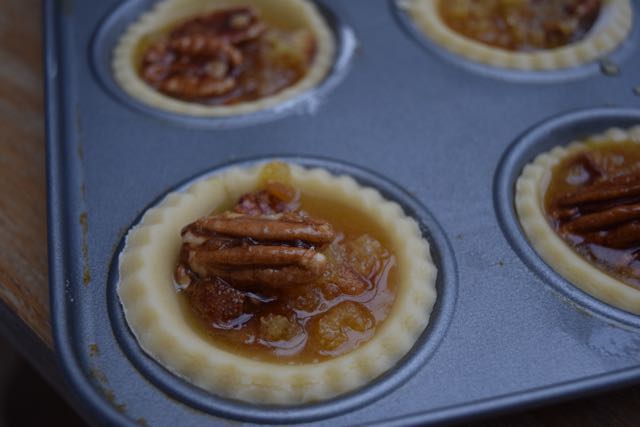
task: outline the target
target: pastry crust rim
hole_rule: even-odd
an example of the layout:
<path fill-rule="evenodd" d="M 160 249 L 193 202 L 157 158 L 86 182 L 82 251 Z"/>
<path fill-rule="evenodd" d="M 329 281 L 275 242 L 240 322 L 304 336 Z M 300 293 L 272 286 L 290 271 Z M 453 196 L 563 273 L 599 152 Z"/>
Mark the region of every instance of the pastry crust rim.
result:
<path fill-rule="evenodd" d="M 600 15 L 589 32 L 582 40 L 562 47 L 532 52 L 514 52 L 490 46 L 466 37 L 449 28 L 443 21 L 437 9 L 437 3 L 443 0 L 397 0 L 400 7 L 408 12 L 410 18 L 423 35 L 442 48 L 467 60 L 497 68 L 524 71 L 548 71 L 570 69 L 589 63 L 605 56 L 615 50 L 628 36 L 633 25 L 633 9 L 630 0 L 605 0 Z"/>
<path fill-rule="evenodd" d="M 171 372 L 204 389 L 222 397 L 236 399 L 252 403 L 295 404 L 324 400 L 363 386 L 390 369 L 411 350 L 426 327 L 436 298 L 435 286 L 437 270 L 431 259 L 429 246 L 416 222 L 405 214 L 397 203 L 383 199 L 377 190 L 361 186 L 349 176 L 335 176 L 320 168 L 308 169 L 291 164 L 295 185 L 304 188 L 324 188 L 325 192 L 338 192 L 337 200 L 360 204 L 370 212 L 376 206 L 374 219 L 393 229 L 389 233 L 398 261 L 400 282 L 393 307 L 388 317 L 378 328 L 373 338 L 355 350 L 342 356 L 317 363 L 290 365 L 256 361 L 213 347 L 191 330 L 176 329 L 176 316 L 183 316 L 180 312 L 173 312 L 171 321 L 167 319 L 167 302 L 162 299 L 169 294 L 157 295 L 158 274 L 148 270 L 150 265 L 162 265 L 161 259 L 171 260 L 171 253 L 149 247 L 160 236 L 173 236 L 173 263 L 165 264 L 167 286 L 177 307 L 172 278 L 172 272 L 181 240 L 179 233 L 187 215 L 194 219 L 207 213 L 218 204 L 255 187 L 260 166 L 249 169 L 236 167 L 192 184 L 181 193 L 169 193 L 158 206 L 147 211 L 139 224 L 130 230 L 119 258 L 119 276 L 117 290 L 127 323 L 143 350 Z M 197 351 L 166 352 L 167 348 L 180 348 L 185 343 L 196 344 Z M 202 202 L 202 194 L 215 195 L 211 201 Z M 153 308 L 150 302 L 162 303 Z"/>
<path fill-rule="evenodd" d="M 635 126 L 627 130 L 612 128 L 603 133 L 590 136 L 582 140 L 574 141 L 566 145 L 557 146 L 539 155 L 524 167 L 515 184 L 514 202 L 518 221 L 528 241 L 538 254 L 555 272 L 586 293 L 612 306 L 634 314 L 640 314 L 640 291 L 607 274 L 579 255 L 556 233 L 547 220 L 544 210 L 543 199 L 552 168 L 563 159 L 570 155 L 586 149 L 591 145 L 607 141 L 616 142 L 631 140 L 640 144 L 640 126 Z"/>
<path fill-rule="evenodd" d="M 195 0 L 162 0 L 140 16 L 123 32 L 115 46 L 111 63 L 113 77 L 118 87 L 131 97 L 147 106 L 168 112 L 197 117 L 224 117 L 245 115 L 265 110 L 274 109 L 321 84 L 331 72 L 336 54 L 336 44 L 333 32 L 316 6 L 308 0 L 281 0 L 280 7 L 297 7 L 303 12 L 303 19 L 309 24 L 308 28 L 314 35 L 316 43 L 316 51 L 313 61 L 310 65 L 305 76 L 295 84 L 273 95 L 251 101 L 225 106 L 211 106 L 185 101 L 165 95 L 150 86 L 139 77 L 135 65 L 135 51 L 141 39 L 149 34 L 157 33 L 166 27 L 168 22 L 175 22 L 196 14 L 235 4 L 240 2 L 232 0 L 209 0 L 201 1 L 196 12 L 175 17 L 175 10 L 182 4 L 194 4 Z M 243 0 L 242 4 L 251 4 L 256 0 Z"/>

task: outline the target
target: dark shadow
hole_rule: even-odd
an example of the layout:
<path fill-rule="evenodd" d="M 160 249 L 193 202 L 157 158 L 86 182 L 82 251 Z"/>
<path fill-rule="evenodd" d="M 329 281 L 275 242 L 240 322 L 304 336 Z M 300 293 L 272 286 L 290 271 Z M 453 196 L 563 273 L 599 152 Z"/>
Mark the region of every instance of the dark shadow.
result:
<path fill-rule="evenodd" d="M 68 427 L 84 427 L 88 426 L 46 382 L 25 360 L 17 360 L 12 370 L 7 376 L 6 383 L 0 384 L 2 399 L 0 406 L 2 410 L 0 414 L 0 426 L 11 427 L 53 426 L 58 425 Z"/>

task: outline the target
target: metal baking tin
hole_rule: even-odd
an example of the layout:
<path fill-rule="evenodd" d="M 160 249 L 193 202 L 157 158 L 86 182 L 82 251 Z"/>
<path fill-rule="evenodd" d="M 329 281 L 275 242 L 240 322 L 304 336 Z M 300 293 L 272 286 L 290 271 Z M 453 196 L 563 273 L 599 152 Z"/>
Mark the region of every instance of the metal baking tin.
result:
<path fill-rule="evenodd" d="M 447 422 L 524 407 L 640 381 L 640 321 L 634 316 L 601 303 L 574 288 L 546 266 L 527 243 L 514 216 L 512 187 L 522 165 L 549 147 L 614 126 L 640 124 L 640 97 L 634 94 L 640 62 L 637 26 L 619 51 L 610 56 L 620 67 L 620 76 L 603 76 L 595 63 L 570 72 L 520 74 L 478 66 L 444 52 L 418 34 L 393 1 L 325 0 L 320 3 L 341 44 L 334 72 L 319 89 L 281 109 L 230 119 L 197 119 L 155 111 L 132 100 L 114 84 L 109 67 L 109 55 L 119 33 L 153 2 L 147 0 L 45 2 L 45 41 L 50 280 L 53 331 L 60 365 L 89 418 L 106 425 L 197 425 L 213 422 L 303 422 L 318 425 L 390 424 L 401 425 Z M 306 165 L 320 165 L 380 189 L 419 221 L 440 272 L 438 283 L 439 298 L 431 323 L 410 354 L 387 374 L 358 391 L 322 403 L 282 408 L 250 405 L 212 396 L 168 373 L 139 349 L 124 321 L 115 291 L 116 265 L 123 238 L 146 210 L 171 190 L 235 163 L 258 161 L 280 157 Z"/>

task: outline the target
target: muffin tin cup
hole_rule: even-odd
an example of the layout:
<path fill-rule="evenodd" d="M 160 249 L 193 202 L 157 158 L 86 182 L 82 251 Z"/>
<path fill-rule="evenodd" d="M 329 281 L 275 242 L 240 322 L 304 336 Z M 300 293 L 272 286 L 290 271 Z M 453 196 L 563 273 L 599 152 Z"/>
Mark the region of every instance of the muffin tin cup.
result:
<path fill-rule="evenodd" d="M 350 164 L 329 159 L 293 156 L 271 156 L 234 162 L 218 166 L 179 185 L 168 192 L 182 192 L 196 182 L 221 173 L 232 167 L 248 167 L 274 160 L 280 160 L 310 168 L 324 168 L 336 176 L 345 175 L 352 177 L 360 184 L 378 190 L 385 199 L 398 203 L 406 215 L 417 221 L 424 237 L 429 243 L 433 261 L 438 271 L 436 283 L 437 298 L 428 325 L 408 353 L 392 368 L 370 383 L 354 391 L 323 402 L 298 405 L 257 405 L 218 397 L 183 380 L 170 372 L 143 351 L 128 326 L 117 293 L 118 275 L 118 259 L 124 245 L 123 237 L 111 265 L 107 289 L 107 299 L 113 332 L 129 360 L 152 382 L 171 396 L 196 408 L 211 414 L 243 421 L 269 423 L 285 423 L 311 421 L 337 415 L 373 402 L 389 393 L 408 379 L 419 369 L 427 369 L 426 364 L 445 334 L 448 325 L 453 315 L 457 290 L 457 273 L 454 259 L 449 242 L 434 217 L 416 200 L 398 186 L 378 174 Z M 164 194 L 150 205 L 145 211 L 159 204 L 166 194 Z M 132 228 L 140 222 L 140 217 L 134 221 Z"/>
<path fill-rule="evenodd" d="M 546 264 L 528 241 L 520 225 L 514 204 L 515 184 L 525 165 L 531 162 L 538 155 L 560 145 L 567 145 L 571 142 L 604 132 L 614 127 L 625 129 L 632 127 L 640 123 L 640 110 L 616 108 L 601 108 L 576 111 L 546 120 L 534 126 L 518 137 L 505 153 L 498 166 L 494 182 L 494 205 L 499 222 L 508 241 L 527 266 L 571 304 L 577 304 L 581 308 L 612 323 L 625 327 L 640 330 L 640 317 L 607 304 L 591 296 L 572 284 Z"/>
<path fill-rule="evenodd" d="M 417 25 L 406 8 L 402 3 L 407 0 L 388 0 L 391 8 L 399 23 L 413 40 L 426 50 L 426 54 L 435 54 L 443 59 L 472 72 L 488 77 L 520 83 L 555 83 L 589 77 L 605 71 L 603 69 L 607 64 L 611 64 L 616 70 L 626 62 L 632 54 L 640 39 L 640 26 L 634 24 L 626 39 L 614 50 L 600 59 L 577 66 L 553 70 L 524 70 L 512 69 L 481 63 L 455 53 L 428 37 Z"/>
<path fill-rule="evenodd" d="M 128 106 L 137 110 L 156 117 L 161 120 L 188 127 L 218 129 L 243 127 L 271 121 L 293 114 L 313 114 L 328 95 L 347 76 L 353 54 L 357 46 L 357 41 L 354 31 L 349 27 L 330 9 L 317 2 L 316 5 L 332 32 L 336 46 L 333 64 L 327 75 L 318 85 L 278 104 L 273 107 L 246 114 L 220 117 L 202 117 L 168 111 L 146 104 L 126 93 L 114 78 L 112 67 L 113 51 L 124 31 L 154 4 L 154 0 L 135 0 L 121 3 L 103 20 L 92 39 L 90 52 L 93 71 L 102 86 L 109 94 Z"/>

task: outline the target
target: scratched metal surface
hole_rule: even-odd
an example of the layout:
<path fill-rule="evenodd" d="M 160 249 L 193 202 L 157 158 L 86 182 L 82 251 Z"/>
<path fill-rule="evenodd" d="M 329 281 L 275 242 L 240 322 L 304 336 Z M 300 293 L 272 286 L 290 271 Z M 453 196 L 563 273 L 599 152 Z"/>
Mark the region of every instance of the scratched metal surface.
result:
<path fill-rule="evenodd" d="M 537 153 L 572 138 L 611 127 L 640 123 L 640 99 L 631 89 L 639 83 L 638 29 L 611 58 L 621 67 L 619 76 L 603 76 L 597 64 L 545 76 L 497 72 L 469 65 L 419 39 L 390 1 L 321 1 L 337 17 L 336 30 L 345 43 L 335 75 L 316 93 L 276 113 L 263 113 L 249 118 L 213 121 L 186 119 L 153 112 L 129 100 L 113 84 L 108 67 L 109 51 L 121 30 L 152 1 L 45 2 L 48 150 L 49 244 L 53 326 L 59 360 L 70 382 L 87 409 L 103 424 L 197 425 L 229 418 L 229 423 L 257 421 L 278 422 L 304 420 L 317 425 L 404 424 L 450 421 L 638 381 L 640 377 L 640 319 L 609 307 L 575 290 L 545 266 L 526 244 L 513 216 L 511 188 L 520 168 Z M 246 406 L 209 396 L 177 380 L 140 352 L 124 324 L 114 292 L 115 263 L 123 236 L 150 204 L 187 180 L 235 160 L 286 155 L 303 163 L 324 165 L 381 188 L 421 221 L 442 273 L 438 284 L 441 297 L 432 324 L 407 360 L 377 383 L 347 397 L 318 405 L 279 409 Z M 350 58 L 349 29 L 358 42 Z M 553 120 L 528 132 L 524 132 L 549 117 Z M 591 109 L 568 115 L 564 112 Z"/>

